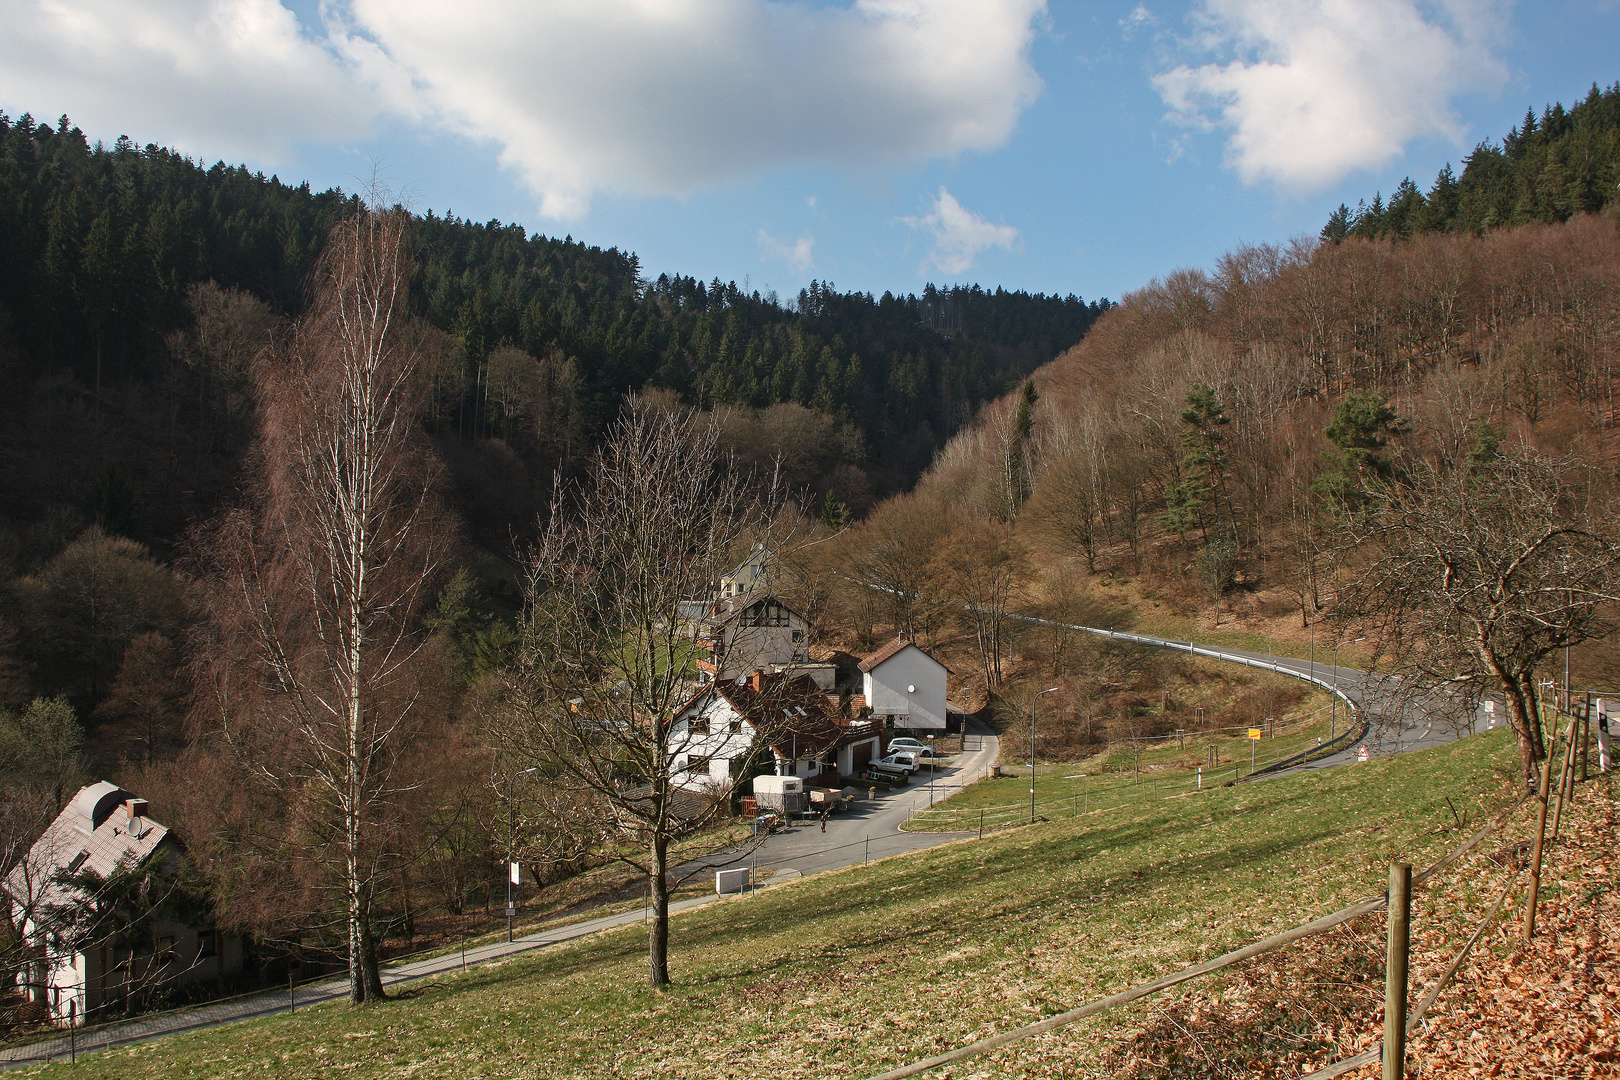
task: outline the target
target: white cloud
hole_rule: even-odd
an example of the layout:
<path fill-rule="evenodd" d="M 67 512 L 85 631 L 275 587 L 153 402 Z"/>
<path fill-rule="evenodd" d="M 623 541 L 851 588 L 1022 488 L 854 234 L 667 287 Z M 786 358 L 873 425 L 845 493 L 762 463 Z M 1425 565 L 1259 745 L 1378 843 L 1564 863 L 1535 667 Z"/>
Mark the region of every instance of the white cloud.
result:
<path fill-rule="evenodd" d="M 1040 85 L 1027 55 L 1045 0 L 855 0 L 846 7 L 791 0 L 489 0 L 474 4 L 429 0 L 335 0 L 330 27 L 351 60 L 406 113 L 500 145 L 502 162 L 518 172 L 539 197 L 543 213 L 560 219 L 582 214 L 594 193 L 683 194 L 780 167 L 804 162 L 862 167 L 1000 147 Z"/>
<path fill-rule="evenodd" d="M 1458 142 L 1464 133 L 1450 103 L 1459 93 L 1500 88 L 1508 74 L 1494 51 L 1505 25 L 1508 0 L 1203 0 L 1198 45 L 1226 62 L 1179 66 L 1155 77 L 1154 84 L 1179 123 L 1205 130 L 1228 131 L 1227 158 L 1246 183 L 1271 182 L 1284 189 L 1306 191 L 1328 185 L 1354 170 L 1376 168 L 1394 159 L 1412 139 L 1438 136 Z"/>
<path fill-rule="evenodd" d="M 901 222 L 931 234 L 934 245 L 921 271 L 926 272 L 930 265 L 948 275 L 963 274 L 972 267 L 978 255 L 993 247 L 1000 247 L 1009 251 L 1015 250 L 1021 234 L 1016 227 L 994 224 L 965 208 L 942 186 L 932 211 L 925 216 L 900 218 Z"/>
<path fill-rule="evenodd" d="M 141 142 L 158 142 L 200 157 L 274 164 L 291 163 L 294 142 L 354 138 L 367 134 L 374 106 L 331 50 L 303 35 L 294 14 L 275 0 L 12 0 L 7 4 L 5 33 L 0 35 L 0 70 L 7 107 L 65 112 L 87 133 L 127 133 Z"/>
<path fill-rule="evenodd" d="M 1120 19 L 1119 23 L 1123 36 L 1128 40 L 1134 37 L 1137 32 L 1146 27 L 1151 27 L 1159 25 L 1159 18 L 1143 4 L 1138 4 L 1128 15 Z"/>
<path fill-rule="evenodd" d="M 758 243 L 765 256 L 783 259 L 792 271 L 798 274 L 804 274 L 814 269 L 813 247 L 815 242 L 813 236 L 806 234 L 791 242 L 774 237 L 762 228 L 758 234 Z"/>

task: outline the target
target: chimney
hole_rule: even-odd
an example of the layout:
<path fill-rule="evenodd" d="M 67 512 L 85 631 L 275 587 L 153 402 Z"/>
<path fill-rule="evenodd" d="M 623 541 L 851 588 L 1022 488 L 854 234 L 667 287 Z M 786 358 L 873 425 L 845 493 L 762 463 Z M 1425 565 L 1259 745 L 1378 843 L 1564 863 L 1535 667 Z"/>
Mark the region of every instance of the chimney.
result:
<path fill-rule="evenodd" d="M 140 799 L 129 799 L 123 805 L 128 817 L 127 832 L 131 835 L 139 838 L 143 832 L 142 819 L 148 814 L 148 801 Z"/>
<path fill-rule="evenodd" d="M 762 669 L 757 669 L 749 676 L 748 683 L 751 690 L 756 693 L 763 693 L 764 673 Z"/>

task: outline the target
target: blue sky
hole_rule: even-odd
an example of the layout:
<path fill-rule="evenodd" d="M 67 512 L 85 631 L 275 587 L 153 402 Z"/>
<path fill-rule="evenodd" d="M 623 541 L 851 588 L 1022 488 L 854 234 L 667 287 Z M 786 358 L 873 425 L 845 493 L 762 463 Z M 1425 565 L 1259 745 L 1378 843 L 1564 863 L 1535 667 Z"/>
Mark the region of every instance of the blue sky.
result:
<path fill-rule="evenodd" d="M 666 271 L 732 280 L 789 297 L 814 277 L 844 289 L 914 291 L 930 280 L 1116 298 L 1179 266 L 1207 266 L 1238 242 L 1269 243 L 1316 232 L 1332 209 L 1414 177 L 1422 187 L 1483 139 L 1498 140 L 1525 112 L 1620 79 L 1620 0 L 1196 0 L 1172 3 L 1003 0 L 78 0 L 8 0 L 8 33 L 0 45 L 0 109 L 71 118 L 93 138 L 165 143 L 203 160 L 241 161 L 289 179 L 354 190 L 375 175 L 419 210 L 520 223 L 536 231 L 637 251 L 649 276 Z"/>

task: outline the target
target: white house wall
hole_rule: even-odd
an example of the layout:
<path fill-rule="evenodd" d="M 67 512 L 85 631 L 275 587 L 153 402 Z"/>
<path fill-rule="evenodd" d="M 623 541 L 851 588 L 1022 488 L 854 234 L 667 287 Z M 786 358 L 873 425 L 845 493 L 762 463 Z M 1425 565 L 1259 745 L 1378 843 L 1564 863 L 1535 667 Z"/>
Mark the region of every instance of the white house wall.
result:
<path fill-rule="evenodd" d="M 947 668 L 914 645 L 902 650 L 864 674 L 864 692 L 874 718 L 894 715 L 896 725 L 921 730 L 928 729 L 945 730 L 947 711 L 946 696 Z"/>
<path fill-rule="evenodd" d="M 669 754 L 674 770 L 672 780 L 678 786 L 693 790 L 701 790 L 716 783 L 730 786 L 730 766 L 733 759 L 746 756 L 753 747 L 756 732 L 727 699 L 716 693 L 708 696 L 678 719 L 671 729 Z M 707 771 L 694 773 L 683 768 L 692 757 L 708 757 Z M 709 721 L 709 732 L 705 734 L 692 732 L 692 720 Z M 740 726 L 737 732 L 730 730 L 734 722 Z"/>

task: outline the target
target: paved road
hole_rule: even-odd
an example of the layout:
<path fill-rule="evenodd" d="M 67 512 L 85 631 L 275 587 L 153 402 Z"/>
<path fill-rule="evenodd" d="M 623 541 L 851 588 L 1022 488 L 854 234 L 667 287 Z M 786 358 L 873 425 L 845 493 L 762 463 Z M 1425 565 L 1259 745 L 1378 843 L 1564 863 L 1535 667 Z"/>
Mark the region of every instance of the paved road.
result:
<path fill-rule="evenodd" d="M 800 825 L 769 837 L 740 864 L 775 870 L 777 881 L 938 845 L 965 834 L 899 832 L 899 826 L 916 808 L 929 804 L 928 784 L 915 783 L 858 804 L 853 811 L 830 818 L 824 833 L 818 823 Z M 99 1027 L 77 1035 L 77 1054 L 119 1045 L 285 1012 L 295 1005 L 284 988 Z M 390 988 L 409 981 L 507 957 L 645 919 L 643 910 L 633 910 L 525 934 L 511 943 L 499 942 L 385 968 L 383 986 Z M 935 775 L 932 797 L 940 800 L 986 773 L 998 755 L 998 740 L 986 730 L 976 729 L 967 736 L 965 751 Z M 67 1036 L 24 1046 L 0 1049 L 0 1071 L 67 1057 L 74 1051 Z M 341 976 L 297 987 L 295 999 L 297 1009 L 347 997 L 347 980 Z M 680 873 L 692 875 L 709 872 L 709 864 L 726 860 L 714 856 L 682 867 Z M 672 914 L 715 901 L 713 894 L 671 904 Z"/>
<path fill-rule="evenodd" d="M 825 832 L 817 820 L 797 825 L 765 838 L 754 852 L 741 847 L 718 853 L 679 868 L 681 875 L 709 872 L 720 865 L 753 866 L 782 875 L 808 874 L 933 846 L 967 834 L 901 832 L 900 825 L 916 811 L 948 797 L 986 774 L 999 757 L 999 742 L 993 733 L 971 721 L 963 752 L 930 778 L 925 770 L 905 786 L 869 799 L 863 796 L 848 810 L 828 817 Z"/>

